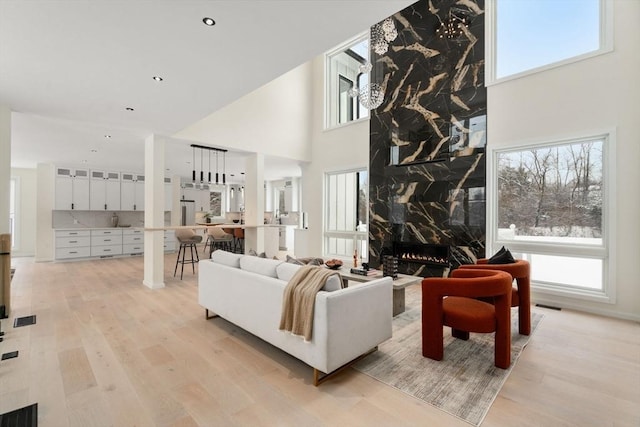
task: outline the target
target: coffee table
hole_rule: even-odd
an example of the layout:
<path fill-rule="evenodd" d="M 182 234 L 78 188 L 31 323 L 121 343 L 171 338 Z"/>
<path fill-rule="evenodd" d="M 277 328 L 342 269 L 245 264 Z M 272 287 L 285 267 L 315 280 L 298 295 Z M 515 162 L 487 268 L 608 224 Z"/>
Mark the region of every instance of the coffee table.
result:
<path fill-rule="evenodd" d="M 423 278 L 419 276 L 414 276 L 402 274 L 398 274 L 397 278 L 393 280 L 393 317 L 405 311 L 405 288 L 411 285 L 421 282 Z M 339 272 L 342 277 L 344 287 L 348 287 L 348 281 L 352 281 L 362 283 L 382 277 L 382 271 L 374 275 L 364 276 L 351 273 L 348 268 L 342 268 Z"/>

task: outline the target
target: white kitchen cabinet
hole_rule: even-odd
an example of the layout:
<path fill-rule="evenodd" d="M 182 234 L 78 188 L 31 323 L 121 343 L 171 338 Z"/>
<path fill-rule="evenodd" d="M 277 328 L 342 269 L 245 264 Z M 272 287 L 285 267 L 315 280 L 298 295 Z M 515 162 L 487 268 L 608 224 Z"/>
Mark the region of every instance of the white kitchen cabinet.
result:
<path fill-rule="evenodd" d="M 143 230 L 139 229 L 126 229 L 122 231 L 122 242 L 123 254 L 140 254 L 144 252 L 144 234 Z"/>
<path fill-rule="evenodd" d="M 284 188 L 284 198 L 285 212 L 292 212 L 293 208 L 293 195 L 291 186 L 289 186 Z"/>
<path fill-rule="evenodd" d="M 56 210 L 89 210 L 89 201 L 90 197 L 89 182 L 89 171 L 85 169 L 80 169 L 56 167 L 55 190 L 55 201 L 54 205 Z"/>
<path fill-rule="evenodd" d="M 144 210 L 144 175 L 129 173 L 121 173 L 121 210 L 126 211 L 139 211 Z"/>
<path fill-rule="evenodd" d="M 90 231 L 91 239 L 91 256 L 106 256 L 121 255 L 123 251 L 122 245 L 123 243 L 123 237 L 122 230 L 114 228 L 112 229 L 94 229 Z"/>
<path fill-rule="evenodd" d="M 296 226 L 279 226 L 279 249 L 284 250 L 293 251 L 294 243 L 294 234 Z"/>
<path fill-rule="evenodd" d="M 167 252 L 171 252 L 175 251 L 176 247 L 177 240 L 175 236 L 175 232 L 172 230 L 165 230 L 164 233 L 164 251 Z"/>
<path fill-rule="evenodd" d="M 172 183 L 171 178 L 164 178 L 164 211 L 172 211 L 173 186 Z"/>
<path fill-rule="evenodd" d="M 55 230 L 55 259 L 68 259 L 88 257 L 90 256 L 90 232 L 87 230 Z"/>
<path fill-rule="evenodd" d="M 97 210 L 101 211 L 108 210 L 120 210 L 121 207 L 120 172 L 113 172 L 92 170 L 90 182 L 90 210 Z"/>

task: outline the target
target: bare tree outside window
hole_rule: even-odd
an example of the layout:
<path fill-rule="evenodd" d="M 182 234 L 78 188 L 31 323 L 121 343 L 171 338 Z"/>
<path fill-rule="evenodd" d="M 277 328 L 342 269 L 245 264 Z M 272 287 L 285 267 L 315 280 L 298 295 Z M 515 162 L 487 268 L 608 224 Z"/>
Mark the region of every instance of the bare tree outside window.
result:
<path fill-rule="evenodd" d="M 508 229 L 515 225 L 515 238 L 519 239 L 590 244 L 602 244 L 603 164 L 603 140 L 598 140 L 587 141 L 508 152 L 498 153 L 498 229 Z"/>

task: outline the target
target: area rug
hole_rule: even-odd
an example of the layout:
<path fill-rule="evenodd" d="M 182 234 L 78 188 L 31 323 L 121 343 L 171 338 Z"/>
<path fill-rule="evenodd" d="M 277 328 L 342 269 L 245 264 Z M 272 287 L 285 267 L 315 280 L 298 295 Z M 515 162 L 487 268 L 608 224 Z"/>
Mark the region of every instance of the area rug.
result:
<path fill-rule="evenodd" d="M 355 369 L 384 383 L 422 400 L 475 426 L 479 426 L 530 338 L 518 333 L 518 323 L 517 310 L 512 308 L 512 344 L 511 367 L 507 370 L 494 367 L 494 343 L 493 334 L 472 334 L 468 342 L 450 337 L 450 328 L 445 327 L 444 357 L 441 362 L 422 357 L 421 338 L 421 319 L 420 286 L 413 286 L 407 289 L 406 303 L 407 311 L 393 318 L 393 338 L 378 346 L 378 350 L 354 365 Z M 532 335 L 544 315 L 532 312 Z"/>

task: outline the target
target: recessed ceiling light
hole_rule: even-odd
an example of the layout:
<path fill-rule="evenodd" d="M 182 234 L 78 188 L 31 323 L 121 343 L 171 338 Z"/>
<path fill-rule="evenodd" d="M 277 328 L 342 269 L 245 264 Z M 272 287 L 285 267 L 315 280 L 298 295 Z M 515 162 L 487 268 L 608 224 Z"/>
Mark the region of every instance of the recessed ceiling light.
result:
<path fill-rule="evenodd" d="M 134 108 L 130 107 L 126 107 L 126 110 L 129 111 L 135 111 Z"/>
<path fill-rule="evenodd" d="M 153 79 L 154 80 L 157 82 L 159 82 L 163 81 L 163 78 L 159 76 L 154 76 Z"/>
<path fill-rule="evenodd" d="M 82 163 L 88 163 L 88 160 L 82 160 Z"/>
<path fill-rule="evenodd" d="M 109 139 L 113 136 L 106 134 L 108 135 L 104 135 L 104 138 Z"/>
<path fill-rule="evenodd" d="M 211 18 L 210 17 L 206 17 L 202 20 L 204 24 L 208 26 L 212 26 L 215 25 L 215 21 Z"/>
<path fill-rule="evenodd" d="M 95 153 L 99 150 L 95 149 L 91 149 L 92 154 L 93 153 Z"/>

